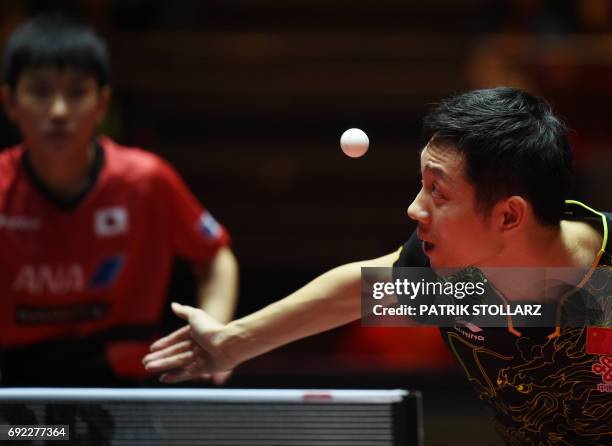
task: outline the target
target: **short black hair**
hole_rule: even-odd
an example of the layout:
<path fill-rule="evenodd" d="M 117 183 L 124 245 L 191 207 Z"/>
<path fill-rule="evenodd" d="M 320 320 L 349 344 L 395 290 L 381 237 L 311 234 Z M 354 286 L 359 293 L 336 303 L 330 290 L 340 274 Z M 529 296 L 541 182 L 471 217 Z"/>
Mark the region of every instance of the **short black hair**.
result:
<path fill-rule="evenodd" d="M 498 201 L 513 195 L 520 195 L 530 202 L 539 222 L 546 225 L 557 226 L 562 218 L 564 202 L 571 188 L 572 155 L 565 125 L 552 111 L 550 105 L 543 99 L 514 88 L 501 87 L 472 91 L 452 97 L 436 105 L 424 119 L 423 128 L 423 139 L 439 147 L 452 146 L 464 156 L 467 179 L 475 186 L 477 206 L 487 216 Z"/>
<path fill-rule="evenodd" d="M 107 46 L 103 39 L 94 32 L 92 28 L 77 22 L 59 13 L 48 13 L 33 17 L 22 25 L 11 34 L 5 46 L 3 58 L 3 80 L 10 88 L 14 89 L 23 71 L 30 68 L 53 66 L 62 69 L 67 67 L 80 69 L 86 73 L 95 75 L 100 87 L 109 84 L 110 63 Z"/>

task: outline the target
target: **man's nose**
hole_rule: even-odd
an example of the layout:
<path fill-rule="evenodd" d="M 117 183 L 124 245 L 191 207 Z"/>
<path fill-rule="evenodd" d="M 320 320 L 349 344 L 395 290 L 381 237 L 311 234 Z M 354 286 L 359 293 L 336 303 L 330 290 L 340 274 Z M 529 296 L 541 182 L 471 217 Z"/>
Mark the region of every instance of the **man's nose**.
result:
<path fill-rule="evenodd" d="M 50 110 L 50 114 L 51 118 L 58 119 L 64 118 L 68 112 L 68 105 L 66 100 L 63 96 L 58 94 L 52 100 Z"/>
<path fill-rule="evenodd" d="M 423 206 L 422 197 L 422 190 L 415 198 L 408 208 L 407 213 L 410 218 L 420 223 L 425 224 L 429 223 L 430 219 L 430 214 L 428 210 Z"/>

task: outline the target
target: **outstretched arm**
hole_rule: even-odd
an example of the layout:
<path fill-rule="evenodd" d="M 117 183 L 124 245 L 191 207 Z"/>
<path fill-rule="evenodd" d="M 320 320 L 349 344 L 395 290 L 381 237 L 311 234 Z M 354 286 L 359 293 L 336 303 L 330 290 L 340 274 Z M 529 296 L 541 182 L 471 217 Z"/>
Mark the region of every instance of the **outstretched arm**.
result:
<path fill-rule="evenodd" d="M 216 321 L 204 312 L 195 308 L 173 304 L 173 309 L 178 316 L 188 321 L 189 325 L 154 343 L 151 348 L 152 352 L 144 358 L 145 367 L 151 372 L 164 373 L 162 379 L 169 382 L 187 380 L 202 374 L 230 369 L 245 361 L 296 340 L 342 325 L 357 319 L 361 316 L 360 288 L 361 278 L 361 267 L 391 267 L 398 255 L 394 253 L 372 260 L 347 264 L 336 268 L 320 276 L 289 296 L 247 316 L 224 325 Z"/>

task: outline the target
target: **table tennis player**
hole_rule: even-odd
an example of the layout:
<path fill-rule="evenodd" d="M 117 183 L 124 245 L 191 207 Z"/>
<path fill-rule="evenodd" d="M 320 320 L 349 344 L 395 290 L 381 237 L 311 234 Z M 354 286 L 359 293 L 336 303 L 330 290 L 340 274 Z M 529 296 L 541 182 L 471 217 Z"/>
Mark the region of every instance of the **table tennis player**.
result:
<path fill-rule="evenodd" d="M 164 382 L 178 382 L 210 372 L 228 370 L 249 359 L 296 340 L 361 318 L 360 284 L 361 267 L 524 267 L 570 267 L 584 269 L 587 284 L 595 267 L 609 272 L 612 261 L 609 233 L 612 214 L 599 212 L 582 203 L 569 200 L 572 154 L 565 127 L 544 100 L 514 88 L 495 88 L 462 93 L 437 104 L 424 119 L 424 146 L 420 154 L 422 187 L 408 208 L 408 214 L 419 226 L 399 251 L 371 260 L 342 265 L 327 272 L 285 298 L 229 324 L 221 324 L 199 309 L 173 303 L 174 312 L 189 324 L 154 344 L 144 362 L 147 369 L 160 374 Z M 612 306 L 608 306 L 602 327 L 523 328 L 485 327 L 474 337 L 463 327 L 440 327 L 443 339 L 464 370 L 477 395 L 489 408 L 498 432 L 508 445 L 612 445 L 612 338 Z M 611 296 L 598 296 L 605 302 Z"/>
<path fill-rule="evenodd" d="M 130 385 L 147 377 L 140 362 L 151 341 L 158 335 L 174 258 L 188 259 L 199 281 L 198 305 L 223 323 L 232 319 L 237 293 L 237 267 L 226 229 L 201 205 L 169 163 L 142 149 L 122 146 L 109 138 L 94 136 L 112 98 L 109 80 L 109 57 L 106 44 L 92 29 L 55 13 L 33 17 L 17 29 L 8 40 L 4 52 L 2 99 L 6 114 L 17 126 L 23 142 L 0 153 L 0 382 L 5 386 L 87 386 Z"/>

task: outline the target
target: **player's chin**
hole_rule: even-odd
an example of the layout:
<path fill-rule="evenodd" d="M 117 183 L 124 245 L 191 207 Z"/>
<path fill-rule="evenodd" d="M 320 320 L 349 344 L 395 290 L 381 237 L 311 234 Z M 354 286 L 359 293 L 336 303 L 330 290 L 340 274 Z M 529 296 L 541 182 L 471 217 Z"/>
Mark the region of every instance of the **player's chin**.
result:
<path fill-rule="evenodd" d="M 46 140 L 40 151 L 47 154 L 55 156 L 71 156 L 78 149 L 75 149 L 76 143 L 69 139 L 56 138 L 54 139 Z"/>

